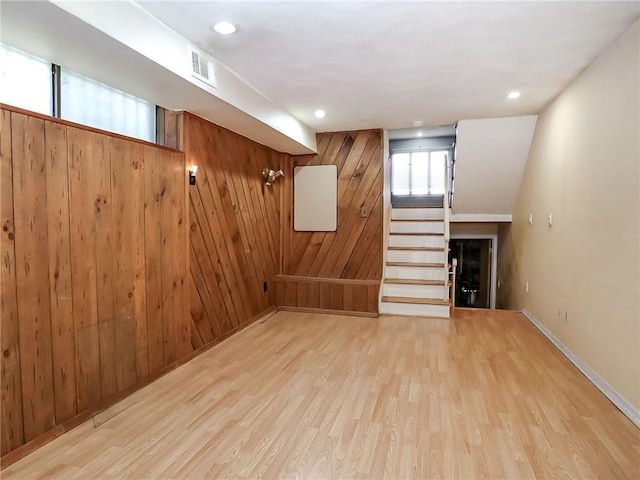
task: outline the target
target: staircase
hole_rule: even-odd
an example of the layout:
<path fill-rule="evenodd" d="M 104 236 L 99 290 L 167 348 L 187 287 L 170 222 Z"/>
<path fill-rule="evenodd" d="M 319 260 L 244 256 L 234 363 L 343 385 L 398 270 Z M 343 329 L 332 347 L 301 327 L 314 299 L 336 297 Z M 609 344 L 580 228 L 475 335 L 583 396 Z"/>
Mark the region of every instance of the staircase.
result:
<path fill-rule="evenodd" d="M 384 314 L 441 317 L 449 318 L 451 302 L 449 298 L 448 249 L 448 230 L 445 217 L 445 208 L 439 207 L 416 208 L 412 207 L 392 208 L 387 255 L 387 260 L 382 288 L 382 302 L 379 310 Z"/>

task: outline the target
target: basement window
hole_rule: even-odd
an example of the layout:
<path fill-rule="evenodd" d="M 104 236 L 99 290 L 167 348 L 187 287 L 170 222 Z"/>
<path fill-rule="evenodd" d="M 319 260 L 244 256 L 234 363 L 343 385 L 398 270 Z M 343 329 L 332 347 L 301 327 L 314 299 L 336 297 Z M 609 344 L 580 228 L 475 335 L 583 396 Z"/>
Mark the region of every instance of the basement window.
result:
<path fill-rule="evenodd" d="M 392 154 L 392 196 L 411 196 L 444 195 L 445 177 L 445 167 L 449 152 L 445 150 L 438 151 L 401 152 Z"/>
<path fill-rule="evenodd" d="M 42 114 L 49 115 L 96 128 L 156 143 L 156 108 L 154 104 L 141 99 L 22 51 L 0 43 L 0 102 Z"/>
<path fill-rule="evenodd" d="M 53 96 L 51 79 L 52 73 L 52 67 L 51 63 L 6 45 L 0 43 L 0 102 L 42 114 L 51 115 L 52 111 L 52 100 Z"/>
<path fill-rule="evenodd" d="M 60 115 L 63 119 L 144 140 L 155 143 L 155 118 L 156 106 L 151 103 L 69 70 L 61 68 L 61 76 Z"/>

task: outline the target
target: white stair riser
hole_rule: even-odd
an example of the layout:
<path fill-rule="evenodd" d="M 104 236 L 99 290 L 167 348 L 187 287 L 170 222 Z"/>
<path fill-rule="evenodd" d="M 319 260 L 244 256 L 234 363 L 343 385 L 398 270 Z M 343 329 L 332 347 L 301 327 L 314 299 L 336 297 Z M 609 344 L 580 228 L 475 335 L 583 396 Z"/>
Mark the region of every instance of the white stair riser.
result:
<path fill-rule="evenodd" d="M 395 221 L 391 223 L 391 232 L 409 232 L 432 233 L 444 233 L 444 222 L 407 222 Z"/>
<path fill-rule="evenodd" d="M 391 219 L 444 219 L 444 208 L 393 208 L 391 214 Z"/>
<path fill-rule="evenodd" d="M 435 305 L 413 304 L 386 302 L 381 302 L 381 313 L 395 315 L 406 315 L 432 317 L 439 317 L 450 318 L 450 307 L 446 305 Z"/>
<path fill-rule="evenodd" d="M 388 278 L 415 279 L 426 280 L 436 280 L 444 282 L 445 274 L 444 267 L 440 268 L 430 267 L 407 267 L 391 266 L 387 265 L 385 269 L 385 276 Z"/>
<path fill-rule="evenodd" d="M 448 298 L 449 287 L 445 290 L 444 285 L 422 285 L 400 284 L 395 284 L 383 283 L 383 296 L 420 298 L 439 299 Z"/>
<path fill-rule="evenodd" d="M 444 251 L 424 251 L 402 250 L 388 250 L 387 257 L 387 261 L 392 262 L 402 262 L 425 263 L 445 263 L 445 258 Z"/>
<path fill-rule="evenodd" d="M 408 235 L 389 235 L 389 246 L 418 247 L 433 247 L 444 248 L 444 236 L 422 236 L 418 235 L 414 236 Z"/>

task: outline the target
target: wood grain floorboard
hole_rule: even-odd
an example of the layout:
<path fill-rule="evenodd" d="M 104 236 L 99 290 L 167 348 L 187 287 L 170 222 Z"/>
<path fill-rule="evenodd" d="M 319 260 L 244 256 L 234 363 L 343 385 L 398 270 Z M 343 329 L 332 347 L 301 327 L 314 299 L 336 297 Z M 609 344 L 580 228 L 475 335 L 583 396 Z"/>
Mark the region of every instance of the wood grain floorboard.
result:
<path fill-rule="evenodd" d="M 99 423 L 90 420 L 2 471 L 3 479 L 33 478 L 426 478 L 640 478 L 640 431 L 620 412 L 520 314 L 511 312 L 456 310 L 453 319 L 382 316 L 377 319 L 329 315 L 281 312 L 244 330 L 102 413 Z"/>

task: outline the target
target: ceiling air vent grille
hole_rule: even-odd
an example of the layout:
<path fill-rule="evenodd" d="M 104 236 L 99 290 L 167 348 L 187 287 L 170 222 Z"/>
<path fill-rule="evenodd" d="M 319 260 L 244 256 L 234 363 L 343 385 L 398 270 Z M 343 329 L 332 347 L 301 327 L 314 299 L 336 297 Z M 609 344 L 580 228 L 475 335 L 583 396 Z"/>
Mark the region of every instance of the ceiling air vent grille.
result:
<path fill-rule="evenodd" d="M 200 52 L 190 47 L 191 67 L 192 76 L 202 81 L 215 88 L 217 88 L 214 66 L 213 60 L 209 58 Z"/>

